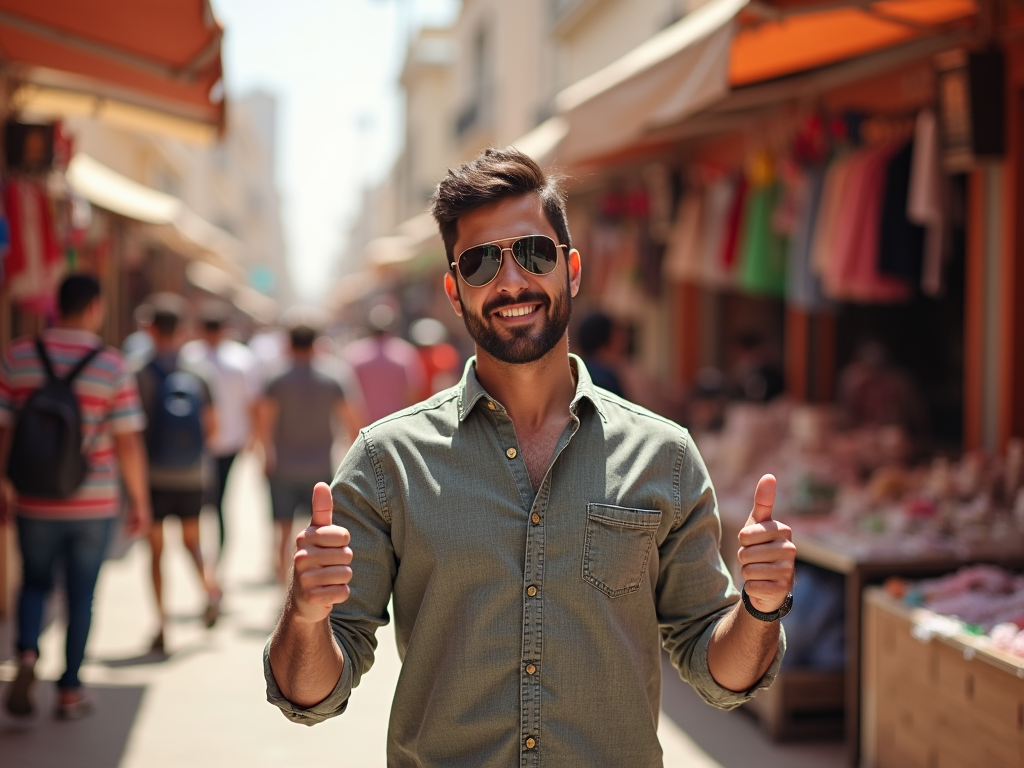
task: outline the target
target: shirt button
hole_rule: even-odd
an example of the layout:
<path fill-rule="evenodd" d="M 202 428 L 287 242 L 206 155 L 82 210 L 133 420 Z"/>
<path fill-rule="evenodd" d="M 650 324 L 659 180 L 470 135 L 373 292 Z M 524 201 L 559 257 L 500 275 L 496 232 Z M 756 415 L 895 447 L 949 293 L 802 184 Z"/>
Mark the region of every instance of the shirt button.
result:
<path fill-rule="evenodd" d="M 534 586 L 530 586 L 527 590 L 527 594 L 531 597 L 536 596 L 538 589 Z"/>
<path fill-rule="evenodd" d="M 528 664 L 525 668 L 528 674 L 532 675 L 536 673 L 536 666 L 532 664 Z"/>
<path fill-rule="evenodd" d="M 496 408 L 495 403 L 494 405 L 493 401 L 488 401 L 487 403 L 487 407 L 491 410 L 495 410 Z"/>
<path fill-rule="evenodd" d="M 533 749 L 536 745 L 536 740 L 531 737 L 526 739 L 525 745 L 527 749 Z"/>
<path fill-rule="evenodd" d="M 534 525 L 539 524 L 540 520 L 540 518 L 539 514 L 535 513 L 534 512 L 531 516 L 531 520 Z"/>
<path fill-rule="evenodd" d="M 506 454 L 509 459 L 514 459 L 517 455 L 517 450 L 514 448 L 507 448 Z"/>

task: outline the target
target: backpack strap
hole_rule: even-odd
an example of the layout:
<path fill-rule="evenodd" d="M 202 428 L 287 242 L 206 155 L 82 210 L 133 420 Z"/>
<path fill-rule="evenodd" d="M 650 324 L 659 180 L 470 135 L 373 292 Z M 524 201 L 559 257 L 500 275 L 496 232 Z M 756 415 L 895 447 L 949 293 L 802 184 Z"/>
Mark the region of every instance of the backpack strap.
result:
<path fill-rule="evenodd" d="M 53 381 L 57 379 L 55 374 L 49 357 L 47 353 L 41 337 L 37 336 L 35 339 L 35 344 L 38 355 L 43 365 L 48 381 Z"/>
<path fill-rule="evenodd" d="M 86 353 L 80 361 L 72 368 L 70 372 L 66 374 L 63 380 L 66 384 L 70 385 L 74 380 L 95 357 L 105 348 L 102 344 Z"/>

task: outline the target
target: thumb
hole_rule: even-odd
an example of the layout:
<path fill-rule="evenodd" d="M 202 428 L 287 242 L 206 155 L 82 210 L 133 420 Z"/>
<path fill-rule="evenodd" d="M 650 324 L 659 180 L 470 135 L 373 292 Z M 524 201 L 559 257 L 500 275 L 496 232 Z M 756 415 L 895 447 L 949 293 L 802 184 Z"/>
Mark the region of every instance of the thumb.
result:
<path fill-rule="evenodd" d="M 333 525 L 333 499 L 330 488 L 325 482 L 319 482 L 314 486 L 312 497 L 312 513 L 311 526 L 316 528 L 321 527 Z"/>
<path fill-rule="evenodd" d="M 767 522 L 771 520 L 773 507 L 775 501 L 777 481 L 773 475 L 767 473 L 759 481 L 754 494 L 754 504 L 747 523 L 748 525 Z"/>

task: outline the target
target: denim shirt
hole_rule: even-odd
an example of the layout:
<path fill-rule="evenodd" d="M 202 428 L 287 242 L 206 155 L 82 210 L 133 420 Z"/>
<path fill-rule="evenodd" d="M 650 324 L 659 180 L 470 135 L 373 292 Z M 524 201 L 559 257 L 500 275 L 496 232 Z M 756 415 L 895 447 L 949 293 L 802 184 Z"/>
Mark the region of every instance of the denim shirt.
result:
<path fill-rule="evenodd" d="M 680 673 L 711 706 L 732 709 L 774 681 L 785 649 L 784 634 L 772 667 L 750 691 L 735 693 L 716 684 L 706 658 L 712 631 L 739 597 L 719 554 L 720 524 L 714 491 L 703 461 L 686 429 L 594 386 L 581 359 L 570 356 L 579 380 L 570 416 L 538 491 L 534 493 L 512 421 L 504 408 L 481 387 L 471 359 L 460 385 L 363 429 L 333 479 L 334 522 L 350 530 L 354 557 L 350 599 L 335 607 L 329 620 L 346 663 L 332 694 L 314 707 L 300 708 L 284 699 L 269 667 L 269 642 L 263 658 L 269 699 L 292 720 L 311 725 L 344 712 L 352 689 L 373 663 L 376 630 L 389 622 L 388 603 L 393 598 L 397 644 L 403 664 L 390 714 L 388 766 L 586 766 L 661 766 L 662 753 L 657 736 L 661 691 L 661 646 Z"/>

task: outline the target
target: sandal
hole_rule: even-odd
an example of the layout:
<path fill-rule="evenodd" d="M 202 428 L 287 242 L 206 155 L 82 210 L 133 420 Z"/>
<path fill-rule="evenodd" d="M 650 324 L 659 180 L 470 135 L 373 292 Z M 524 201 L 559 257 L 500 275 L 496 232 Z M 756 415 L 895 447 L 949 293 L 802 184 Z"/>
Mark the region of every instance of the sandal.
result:
<path fill-rule="evenodd" d="M 219 596 L 210 599 L 204 611 L 203 618 L 204 624 L 207 629 L 213 628 L 217 621 L 220 615 L 220 604 L 221 600 Z"/>
<path fill-rule="evenodd" d="M 14 717 L 27 717 L 33 714 L 34 710 L 33 691 L 35 680 L 34 667 L 36 663 L 32 661 L 22 661 L 19 666 L 18 673 L 8 690 L 5 705 L 8 712 Z"/>

